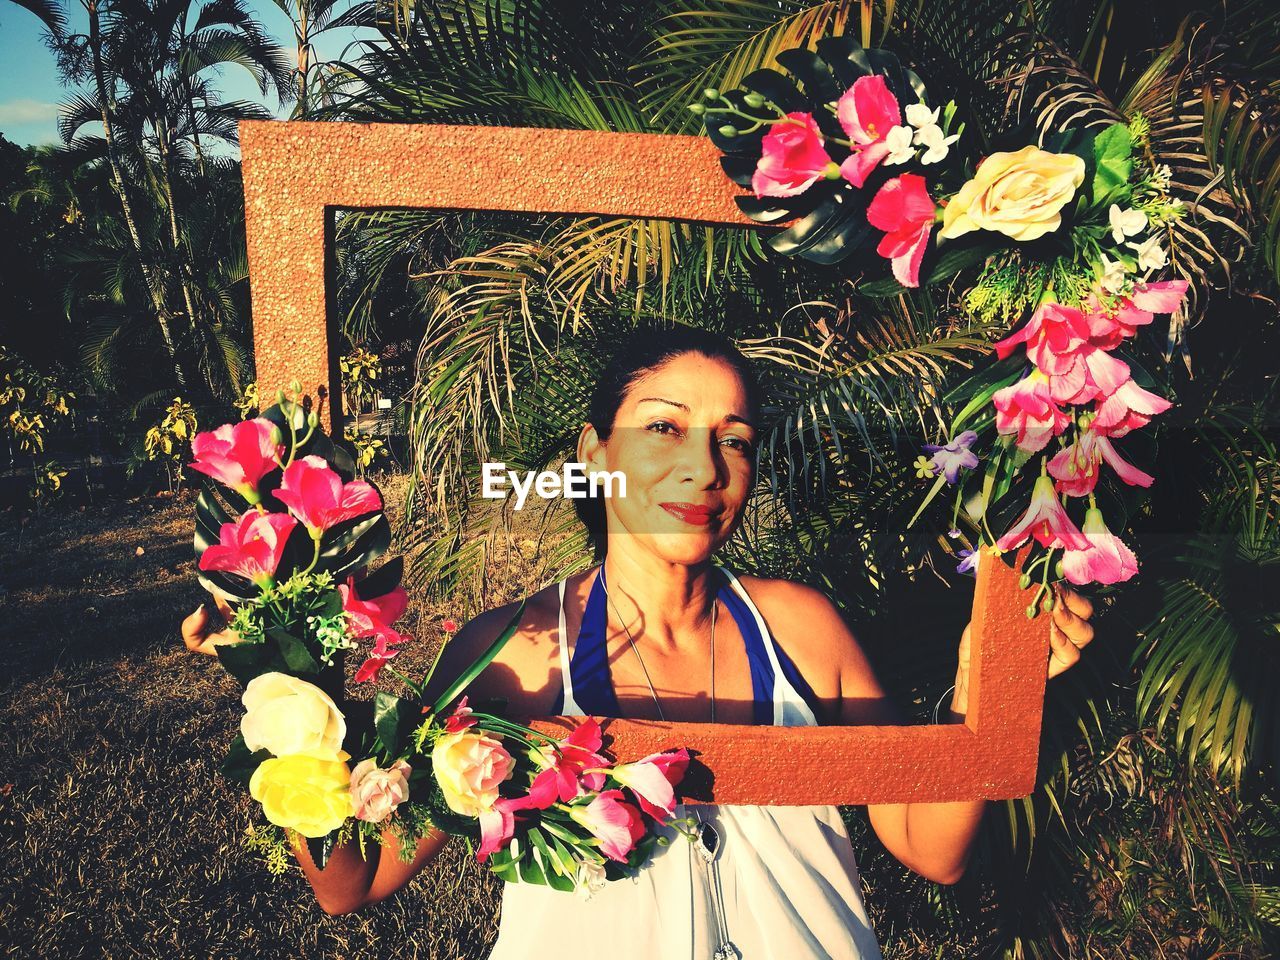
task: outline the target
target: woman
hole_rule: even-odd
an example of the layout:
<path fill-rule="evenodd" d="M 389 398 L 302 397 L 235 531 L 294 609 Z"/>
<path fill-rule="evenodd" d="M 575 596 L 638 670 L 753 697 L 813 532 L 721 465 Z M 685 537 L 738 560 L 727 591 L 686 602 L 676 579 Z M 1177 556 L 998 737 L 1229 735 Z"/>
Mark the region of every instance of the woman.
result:
<path fill-rule="evenodd" d="M 895 715 L 855 639 L 825 595 L 797 583 L 736 575 L 711 561 L 741 521 L 754 480 L 759 393 L 745 358 L 722 337 L 682 328 L 633 340 L 613 361 L 598 383 L 576 453 L 589 471 L 621 472 L 626 478 L 626 496 L 576 501 L 603 563 L 533 595 L 515 634 L 469 691 L 473 699 L 505 698 L 513 715 L 583 714 L 693 722 L 857 725 L 894 722 Z M 862 901 L 853 850 L 836 807 L 688 806 L 677 813 L 700 822 L 698 843 L 675 841 L 659 850 L 636 880 L 613 882 L 587 900 L 533 885 L 507 884 L 494 959 L 561 955 L 565 930 L 586 942 L 606 942 L 613 957 L 878 958 L 880 953 Z M 869 821 L 883 843 L 904 864 L 938 883 L 954 883 L 964 871 L 985 802 L 871 804 Z M 369 864 L 342 850 L 320 872 L 305 864 L 322 907 L 332 913 L 353 911 L 399 890 L 438 851 L 443 839 L 424 840 L 409 865 L 386 853 Z M 1089 601 L 1064 590 L 1053 614 L 1050 677 L 1070 667 L 1092 636 Z M 514 614 L 514 604 L 480 614 L 448 644 L 437 677 L 453 677 L 489 645 Z M 950 720 L 961 722 L 967 709 L 968 627 L 963 632 Z M 206 618 L 198 611 L 184 627 L 188 647 L 212 652 Z"/>

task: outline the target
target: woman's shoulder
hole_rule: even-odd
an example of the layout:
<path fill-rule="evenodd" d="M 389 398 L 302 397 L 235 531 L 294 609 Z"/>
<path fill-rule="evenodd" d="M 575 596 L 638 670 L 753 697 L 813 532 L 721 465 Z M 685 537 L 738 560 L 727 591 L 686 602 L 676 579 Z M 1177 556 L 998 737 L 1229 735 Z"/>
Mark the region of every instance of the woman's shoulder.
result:
<path fill-rule="evenodd" d="M 838 609 L 826 594 L 819 590 L 800 582 L 782 579 L 774 579 L 742 574 L 734 574 L 768 623 L 772 624 L 771 613 L 783 623 L 811 624 L 816 622 L 832 624 L 837 620 L 843 625 L 843 619 Z"/>
<path fill-rule="evenodd" d="M 853 632 L 838 608 L 824 592 L 800 582 L 738 574 L 739 580 L 764 620 L 771 634 L 820 697 L 837 696 L 843 692 L 869 696 L 878 691 L 871 668 Z"/>
<path fill-rule="evenodd" d="M 513 601 L 484 611 L 471 619 L 447 642 L 432 684 L 441 688 L 477 660 L 511 624 L 519 610 L 520 615 L 513 633 L 489 665 L 474 681 L 468 692 L 477 699 L 501 698 L 508 701 L 508 708 L 514 713 L 542 714 L 548 710 L 560 685 L 558 650 L 559 596 L 558 583 L 553 583 L 528 596 L 521 611 L 521 601 Z"/>

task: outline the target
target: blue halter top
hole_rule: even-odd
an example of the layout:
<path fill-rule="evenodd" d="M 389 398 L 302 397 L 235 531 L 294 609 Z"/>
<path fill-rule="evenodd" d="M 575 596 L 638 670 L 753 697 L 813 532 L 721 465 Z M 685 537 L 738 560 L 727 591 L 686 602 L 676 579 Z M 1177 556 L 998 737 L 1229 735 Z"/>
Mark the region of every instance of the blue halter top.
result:
<path fill-rule="evenodd" d="M 816 696 L 782 648 L 766 632 L 762 619 L 746 597 L 744 588 L 740 594 L 731 582 L 732 574 L 720 567 L 713 567 L 722 580 L 717 597 L 730 612 L 744 641 L 751 674 L 753 697 L 753 716 L 755 724 L 768 725 L 775 723 L 776 682 L 775 659 L 785 679 L 808 707 L 815 718 L 819 715 Z M 586 716 L 622 717 L 611 679 L 607 647 L 607 601 L 604 569 L 602 565 L 590 592 L 570 662 L 570 684 L 575 702 Z M 557 715 L 564 711 L 564 688 L 563 683 L 552 712 Z M 773 659 L 766 644 L 772 645 Z"/>

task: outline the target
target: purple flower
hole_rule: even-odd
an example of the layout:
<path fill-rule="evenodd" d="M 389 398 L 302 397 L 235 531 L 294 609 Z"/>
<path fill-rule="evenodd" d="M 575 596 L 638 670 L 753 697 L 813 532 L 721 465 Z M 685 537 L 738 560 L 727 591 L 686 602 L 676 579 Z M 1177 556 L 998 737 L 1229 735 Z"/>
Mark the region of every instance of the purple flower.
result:
<path fill-rule="evenodd" d="M 977 440 L 977 432 L 970 430 L 963 432 L 954 440 L 944 445 L 924 444 L 923 449 L 928 453 L 934 454 L 931 461 L 935 475 L 944 474 L 948 484 L 954 484 L 958 479 L 961 468 L 976 468 L 980 459 L 968 448 Z"/>
<path fill-rule="evenodd" d="M 976 550 L 963 549 L 959 551 L 959 555 L 962 559 L 957 567 L 956 572 L 961 574 L 976 573 L 976 568 L 979 556 L 979 552 Z"/>

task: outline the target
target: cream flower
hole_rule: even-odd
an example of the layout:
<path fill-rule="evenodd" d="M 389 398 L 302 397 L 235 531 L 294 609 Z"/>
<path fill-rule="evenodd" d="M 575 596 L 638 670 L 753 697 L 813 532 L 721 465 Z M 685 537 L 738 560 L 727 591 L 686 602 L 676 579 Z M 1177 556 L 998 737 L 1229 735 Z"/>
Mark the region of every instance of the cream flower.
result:
<path fill-rule="evenodd" d="M 915 151 L 912 145 L 913 133 L 909 127 L 899 125 L 892 128 L 885 138 L 885 143 L 889 150 L 888 155 L 884 161 L 886 165 L 906 163 L 914 158 Z"/>
<path fill-rule="evenodd" d="M 1033 240 L 1057 229 L 1061 224 L 1061 211 L 1072 199 L 1085 178 L 1084 159 L 1072 154 L 1053 154 L 1030 145 L 1015 152 L 997 152 L 984 159 L 973 178 L 962 187 L 945 208 L 939 239 L 953 239 L 975 230 L 987 230 L 1002 233 L 1020 242 Z"/>
<path fill-rule="evenodd" d="M 333 700 L 319 687 L 285 673 L 271 672 L 254 677 L 245 688 L 242 699 L 246 712 L 241 722 L 241 733 L 250 752 L 265 749 L 275 756 L 301 755 L 330 760 L 339 754 L 346 734 L 345 719 Z"/>
<path fill-rule="evenodd" d="M 921 162 L 926 165 L 940 162 L 948 155 L 950 145 L 956 141 L 959 135 L 944 136 L 943 130 L 935 124 L 920 128 L 915 134 L 915 143 L 927 147 L 921 158 Z"/>
<path fill-rule="evenodd" d="M 1159 236 L 1153 235 L 1140 244 L 1136 243 L 1126 244 L 1132 249 L 1136 251 L 1138 259 L 1138 269 L 1142 271 L 1158 270 L 1164 268 L 1168 262 L 1167 252 L 1161 244 Z"/>
<path fill-rule="evenodd" d="M 1109 209 L 1109 222 L 1114 242 L 1118 244 L 1124 242 L 1127 237 L 1134 236 L 1142 231 L 1147 225 L 1147 215 L 1141 211 L 1134 209 L 1122 210 L 1119 205 L 1112 203 Z"/>

